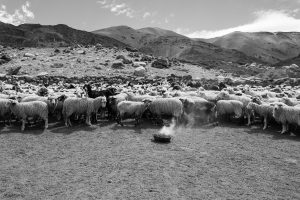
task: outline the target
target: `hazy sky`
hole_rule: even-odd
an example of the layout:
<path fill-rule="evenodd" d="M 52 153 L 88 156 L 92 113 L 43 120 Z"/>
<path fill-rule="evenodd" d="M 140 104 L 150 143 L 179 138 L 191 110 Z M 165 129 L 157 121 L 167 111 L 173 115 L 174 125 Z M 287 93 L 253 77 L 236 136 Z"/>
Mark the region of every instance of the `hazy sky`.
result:
<path fill-rule="evenodd" d="M 0 0 L 0 21 L 17 25 L 21 23 L 60 24 L 66 24 L 72 27 L 83 30 L 91 31 L 112 26 L 123 25 L 127 25 L 134 28 L 151 27 L 158 27 L 175 31 L 190 37 L 199 37 L 208 38 L 223 35 L 235 31 L 255 32 L 260 31 L 300 31 L 300 0 L 26 0 Z"/>

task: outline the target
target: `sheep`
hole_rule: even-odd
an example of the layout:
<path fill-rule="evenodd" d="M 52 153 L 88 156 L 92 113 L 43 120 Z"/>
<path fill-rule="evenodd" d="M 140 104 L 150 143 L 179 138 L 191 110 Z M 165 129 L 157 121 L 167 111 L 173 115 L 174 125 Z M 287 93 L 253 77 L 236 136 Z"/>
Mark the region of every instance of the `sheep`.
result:
<path fill-rule="evenodd" d="M 188 114 L 186 115 L 191 115 L 203 118 L 205 119 L 206 120 L 204 121 L 209 123 L 213 117 L 213 115 L 215 112 L 216 105 L 215 104 L 204 99 L 199 97 L 189 97 L 187 98 L 180 98 L 181 102 L 182 101 L 184 109 L 184 113 Z"/>
<path fill-rule="evenodd" d="M 182 116 L 183 114 L 183 106 L 182 102 L 178 99 L 174 98 L 158 98 L 154 100 L 153 100 L 148 107 L 148 109 L 151 113 L 151 114 L 155 115 L 160 119 L 161 119 L 161 115 L 169 115 L 175 118 L 175 119 L 177 123 Z"/>
<path fill-rule="evenodd" d="M 283 97 L 282 100 L 282 102 L 289 106 L 295 106 L 300 105 L 300 101 L 297 101 L 297 99 L 287 98 L 288 97 Z"/>
<path fill-rule="evenodd" d="M 26 102 L 37 101 L 41 101 L 47 103 L 48 107 L 48 111 L 50 111 L 47 113 L 53 113 L 55 108 L 56 102 L 56 98 L 54 97 L 47 97 L 41 96 L 33 95 L 31 96 L 27 96 L 23 98 L 22 98 L 20 102 Z"/>
<path fill-rule="evenodd" d="M 282 124 L 282 129 L 281 134 L 283 134 L 287 132 L 289 128 L 289 124 L 295 124 L 299 126 L 300 126 L 300 107 L 296 107 L 288 106 L 284 104 L 279 102 L 280 103 L 275 103 L 275 105 L 273 111 L 273 116 L 277 122 Z"/>
<path fill-rule="evenodd" d="M 91 118 L 92 113 L 97 113 L 97 111 L 102 107 L 103 109 L 106 105 L 106 97 L 101 96 L 94 99 L 90 98 L 78 98 L 70 97 L 65 99 L 63 105 L 63 115 L 65 120 L 65 124 L 67 127 L 72 126 L 70 119 L 71 114 L 86 114 L 86 124 L 90 126 L 92 125 L 90 121 L 90 116 Z"/>
<path fill-rule="evenodd" d="M 247 105 L 246 109 L 249 110 L 249 114 L 252 110 L 253 111 L 261 117 L 263 117 L 264 120 L 264 124 L 263 129 L 264 131 L 267 127 L 268 119 L 273 117 L 273 106 L 271 104 L 265 103 L 259 104 L 252 102 L 251 102 Z M 251 125 L 250 116 L 248 119 L 248 124 L 246 125 L 250 126 Z"/>
<path fill-rule="evenodd" d="M 33 117 L 38 116 L 42 118 L 45 122 L 45 129 L 49 128 L 48 127 L 48 110 L 47 105 L 45 102 L 39 101 L 23 102 L 19 103 L 18 101 L 14 100 L 9 100 L 8 105 L 11 111 L 15 116 L 20 118 L 22 119 L 22 123 L 21 130 L 24 131 L 25 129 L 25 125 L 27 117 Z"/>
<path fill-rule="evenodd" d="M 243 96 L 231 95 L 227 92 L 223 91 L 224 92 L 220 92 L 217 96 L 216 99 L 219 100 L 235 100 L 239 101 L 243 103 L 243 107 L 245 108 L 248 104 L 249 103 L 251 102 L 251 98 L 247 97 L 248 96 Z"/>
<path fill-rule="evenodd" d="M 118 103 L 122 101 L 126 101 L 128 96 L 126 93 L 122 93 L 112 96 L 110 96 L 107 101 L 107 107 L 108 115 L 108 119 L 112 119 L 111 120 L 115 119 L 116 116 L 117 118 L 117 107 Z"/>
<path fill-rule="evenodd" d="M 145 100 L 142 102 L 126 101 L 122 101 L 117 104 L 118 115 L 117 119 L 118 125 L 119 123 L 122 127 L 123 126 L 122 119 L 123 118 L 125 114 L 131 116 L 135 116 L 136 123 L 134 124 L 137 126 L 142 115 L 148 107 L 150 102 L 152 101 L 148 100 Z"/>
<path fill-rule="evenodd" d="M 128 96 L 127 95 L 127 100 L 130 101 L 142 102 L 144 99 L 154 100 L 156 97 L 148 95 L 134 95 L 134 94 L 129 92 L 125 92 Z"/>
<path fill-rule="evenodd" d="M 8 117 L 9 124 L 11 120 L 11 113 L 10 109 L 8 105 L 9 101 L 9 99 L 0 99 L 0 117 L 4 119 L 4 123 L 5 125 L 5 121 Z"/>
<path fill-rule="evenodd" d="M 241 101 L 235 100 L 219 100 L 216 105 L 217 115 L 218 118 L 223 115 L 229 115 L 229 116 L 233 114 L 236 116 L 234 117 L 240 118 L 243 114 L 243 103 Z"/>

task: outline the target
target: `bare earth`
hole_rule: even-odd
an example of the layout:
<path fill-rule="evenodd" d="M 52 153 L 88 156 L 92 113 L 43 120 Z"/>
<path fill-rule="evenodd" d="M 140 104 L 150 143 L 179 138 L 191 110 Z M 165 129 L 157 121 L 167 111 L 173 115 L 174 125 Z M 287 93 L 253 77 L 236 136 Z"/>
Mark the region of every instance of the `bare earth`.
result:
<path fill-rule="evenodd" d="M 300 141 L 299 137 L 279 134 L 280 127 L 265 131 L 261 131 L 261 127 L 255 126 L 249 127 L 226 124 L 185 129 L 177 131 L 171 143 L 167 144 L 154 143 L 151 136 L 160 129 L 145 122 L 138 128 L 133 128 L 133 121 L 125 121 L 125 127 L 103 121 L 91 127 L 83 125 L 77 125 L 71 128 L 64 127 L 62 123 L 52 123 L 47 131 L 41 131 L 40 127 L 30 127 L 23 133 L 19 132 L 20 125 L 2 128 L 0 135 L 0 199 L 26 199 L 30 200 L 41 199 L 300 199 Z"/>

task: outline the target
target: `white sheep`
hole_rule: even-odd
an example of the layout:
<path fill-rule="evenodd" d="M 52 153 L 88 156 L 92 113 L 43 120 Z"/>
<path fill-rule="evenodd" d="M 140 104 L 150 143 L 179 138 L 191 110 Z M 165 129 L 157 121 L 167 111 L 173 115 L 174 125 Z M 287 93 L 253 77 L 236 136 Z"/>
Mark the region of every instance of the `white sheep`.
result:
<path fill-rule="evenodd" d="M 148 108 L 149 104 L 152 101 L 146 100 L 142 101 L 144 102 L 125 101 L 122 101 L 117 104 L 118 115 L 117 120 L 118 123 L 123 126 L 122 119 L 123 118 L 125 114 L 129 116 L 134 116 L 136 120 L 136 124 L 134 125 L 138 125 L 141 117 L 147 108 Z"/>
<path fill-rule="evenodd" d="M 237 100 L 219 100 L 216 105 L 217 115 L 217 117 L 219 117 L 223 115 L 229 115 L 229 116 L 233 114 L 236 116 L 234 117 L 240 118 L 243 114 L 243 103 Z"/>
<path fill-rule="evenodd" d="M 18 101 L 14 100 L 9 100 L 8 105 L 12 113 L 17 117 L 21 118 L 22 120 L 22 125 L 21 130 L 24 131 L 27 117 L 33 117 L 38 116 L 44 120 L 45 122 L 45 129 L 49 128 L 48 127 L 48 110 L 47 105 L 45 102 L 37 101 L 27 102 L 23 102 L 19 103 Z"/>
<path fill-rule="evenodd" d="M 191 115 L 197 117 L 204 118 L 205 122 L 209 122 L 212 121 L 213 115 L 214 117 L 216 105 L 215 104 L 204 99 L 199 97 L 188 97 L 186 98 L 180 98 L 181 102 L 182 101 L 184 109 L 184 111 L 187 115 Z"/>
<path fill-rule="evenodd" d="M 26 102 L 37 101 L 41 101 L 47 103 L 48 107 L 48 111 L 50 111 L 47 113 L 53 113 L 55 108 L 56 102 L 56 98 L 51 96 L 48 97 L 33 95 L 29 96 L 27 96 L 23 98 L 22 98 L 20 102 Z"/>
<path fill-rule="evenodd" d="M 300 105 L 300 101 L 299 101 L 295 98 L 296 99 L 284 97 L 282 98 L 282 102 L 289 106 L 295 106 Z"/>
<path fill-rule="evenodd" d="M 178 99 L 174 98 L 157 98 L 151 102 L 148 108 L 151 113 L 159 118 L 161 118 L 161 115 L 168 115 L 174 117 L 177 122 L 182 116 L 183 112 L 183 106 L 182 102 Z"/>
<path fill-rule="evenodd" d="M 104 108 L 106 105 L 106 98 L 101 96 L 94 99 L 90 98 L 78 98 L 70 97 L 65 99 L 63 105 L 63 113 L 65 121 L 65 124 L 68 128 L 68 126 L 72 126 L 70 119 L 71 114 L 85 114 L 86 116 L 86 124 L 90 126 L 91 124 L 90 118 L 92 114 L 93 113 L 97 113 L 100 108 Z"/>
<path fill-rule="evenodd" d="M 275 103 L 275 105 L 273 111 L 273 116 L 277 122 L 281 123 L 282 125 L 282 129 L 281 134 L 283 134 L 287 132 L 290 124 L 295 124 L 299 126 L 300 126 L 300 107 L 296 107 L 288 106 L 283 103 Z"/>
<path fill-rule="evenodd" d="M 235 100 L 239 101 L 243 103 L 243 107 L 245 108 L 251 101 L 251 98 L 250 98 L 246 96 L 242 96 L 232 95 L 227 92 L 223 91 L 224 92 L 220 92 L 217 96 L 216 99 L 219 100 Z"/>
<path fill-rule="evenodd" d="M 146 99 L 153 100 L 156 98 L 156 97 L 148 95 L 134 95 L 134 94 L 129 92 L 125 92 L 128 96 L 127 95 L 127 100 L 130 101 L 142 102 L 142 101 Z"/>
<path fill-rule="evenodd" d="M 268 119 L 272 118 L 273 116 L 273 106 L 267 103 L 263 103 L 259 104 L 252 102 L 251 102 L 247 105 L 246 109 L 250 112 L 253 111 L 261 117 L 263 117 L 264 121 L 263 131 L 264 130 L 267 128 Z M 246 125 L 250 126 L 251 124 L 250 117 L 248 117 L 248 124 Z"/>

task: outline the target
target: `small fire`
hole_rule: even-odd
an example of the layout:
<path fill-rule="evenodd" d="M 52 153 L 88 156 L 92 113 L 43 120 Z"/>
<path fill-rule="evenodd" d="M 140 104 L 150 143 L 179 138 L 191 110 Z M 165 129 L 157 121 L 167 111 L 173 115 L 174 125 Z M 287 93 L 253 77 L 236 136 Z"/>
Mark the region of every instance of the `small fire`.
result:
<path fill-rule="evenodd" d="M 160 129 L 159 133 L 163 135 L 172 136 L 175 134 L 176 130 L 175 131 L 176 122 L 174 118 L 173 118 L 171 122 L 170 126 L 165 126 L 165 125 Z"/>

